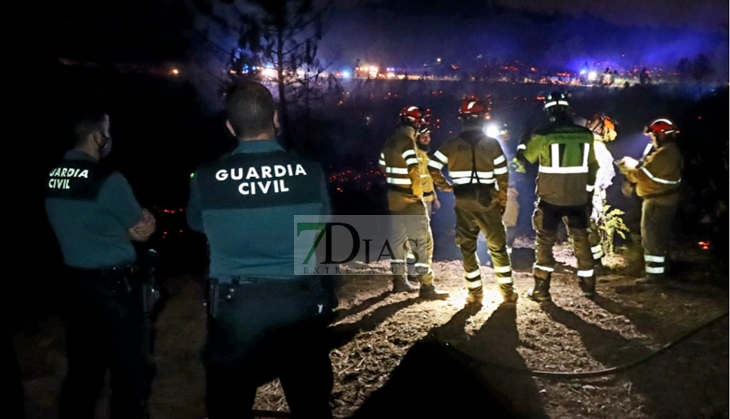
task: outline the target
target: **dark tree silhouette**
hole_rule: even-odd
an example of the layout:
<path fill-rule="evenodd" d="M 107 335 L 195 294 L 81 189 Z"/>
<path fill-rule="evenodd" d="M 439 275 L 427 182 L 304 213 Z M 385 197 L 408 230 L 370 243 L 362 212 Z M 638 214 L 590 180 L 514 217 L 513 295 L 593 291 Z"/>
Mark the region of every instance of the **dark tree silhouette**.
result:
<path fill-rule="evenodd" d="M 692 59 L 685 57 L 678 62 L 677 71 L 680 82 L 685 83 L 689 82 L 691 78 L 699 84 L 703 83 L 706 80 L 715 72 L 712 64 L 710 58 L 704 54 L 700 54 Z"/>
<path fill-rule="evenodd" d="M 322 37 L 325 20 L 331 10 L 332 2 L 316 9 L 312 0 L 253 0 L 245 10 L 232 1 L 232 9 L 235 14 L 236 28 L 239 37 L 238 47 L 231 57 L 230 66 L 237 71 L 231 72 L 243 77 L 253 76 L 275 83 L 278 94 L 283 126 L 288 127 L 290 118 L 290 104 L 303 101 L 305 109 L 309 109 L 309 103 L 312 99 L 313 91 L 321 79 L 322 73 L 326 68 L 317 57 L 318 45 Z M 256 67 L 258 71 L 244 74 L 239 70 L 243 64 L 249 64 L 249 68 Z"/>

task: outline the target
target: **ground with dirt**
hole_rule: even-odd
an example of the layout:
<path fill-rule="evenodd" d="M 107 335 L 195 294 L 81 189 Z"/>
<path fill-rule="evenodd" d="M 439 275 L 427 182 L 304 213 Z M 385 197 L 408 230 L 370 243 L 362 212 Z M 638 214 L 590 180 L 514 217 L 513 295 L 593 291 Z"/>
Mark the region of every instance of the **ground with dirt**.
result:
<path fill-rule="evenodd" d="M 507 417 L 544 418 L 728 418 L 728 320 L 726 316 L 664 352 L 626 370 L 595 377 L 531 376 L 529 370 L 568 373 L 591 372 L 624 365 L 643 358 L 728 310 L 727 264 L 694 247 L 675 251 L 675 277 L 681 279 L 662 286 L 633 285 L 638 263 L 631 259 L 613 261 L 624 268 L 601 275 L 597 287 L 599 296 L 590 301 L 582 296 L 573 273 L 575 261 L 564 244 L 555 253 L 560 263 L 552 282 L 553 302 L 540 304 L 522 298 L 515 304 L 501 304 L 490 266 L 481 267 L 487 290 L 482 308 L 465 307 L 466 292 L 460 261 L 441 261 L 434 264 L 438 286 L 452 294 L 448 301 L 421 301 L 414 295 L 389 293 L 389 278 L 382 276 L 342 277 L 339 288 L 340 304 L 330 333 L 335 383 L 331 401 L 336 417 Z M 153 418 L 204 419 L 203 372 L 198 356 L 205 334 L 200 279 L 181 275 L 163 280 L 170 297 L 157 320 L 155 360 L 158 370 L 150 402 Z M 62 323 L 54 316 L 42 322 L 40 331 L 32 336 L 17 334 L 14 341 L 24 376 L 27 418 L 55 418 L 59 386 L 65 373 Z M 531 285 L 532 251 L 524 241 L 513 253 L 516 286 L 523 292 Z M 282 411 L 288 410 L 278 380 L 259 388 L 256 409 Z M 107 392 L 99 403 L 98 417 L 106 418 Z"/>

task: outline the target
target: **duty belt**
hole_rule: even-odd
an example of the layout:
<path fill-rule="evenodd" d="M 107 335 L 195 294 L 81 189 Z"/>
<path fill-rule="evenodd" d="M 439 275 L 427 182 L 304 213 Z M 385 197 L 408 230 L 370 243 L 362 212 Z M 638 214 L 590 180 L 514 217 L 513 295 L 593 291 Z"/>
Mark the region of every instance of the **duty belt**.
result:
<path fill-rule="evenodd" d="M 210 278 L 217 289 L 218 293 L 223 295 L 226 300 L 231 300 L 238 289 L 248 297 L 257 296 L 270 296 L 278 294 L 306 293 L 318 290 L 322 288 L 322 283 L 320 277 L 290 280 L 274 280 L 255 278 L 247 278 L 235 277 L 226 282 L 222 281 L 215 283 L 216 279 Z"/>
<path fill-rule="evenodd" d="M 128 263 L 126 264 L 96 268 L 86 268 L 67 266 L 72 272 L 85 275 L 94 275 L 109 276 L 113 275 L 136 274 L 140 272 L 139 266 L 135 263 Z"/>
<path fill-rule="evenodd" d="M 110 266 L 99 268 L 80 268 L 67 266 L 73 276 L 76 286 L 90 287 L 101 287 L 111 290 L 113 294 L 120 295 L 130 295 L 138 289 L 140 276 L 140 268 L 134 263 L 115 266 Z"/>

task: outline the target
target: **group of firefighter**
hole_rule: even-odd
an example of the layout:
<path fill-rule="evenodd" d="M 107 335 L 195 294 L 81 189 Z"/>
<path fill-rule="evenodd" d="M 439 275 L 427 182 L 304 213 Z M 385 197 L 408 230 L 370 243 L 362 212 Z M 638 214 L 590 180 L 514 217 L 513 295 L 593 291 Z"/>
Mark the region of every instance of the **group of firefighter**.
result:
<path fill-rule="evenodd" d="M 432 261 L 434 244 L 430 224 L 432 209 L 440 206 L 433 186 L 444 192 L 453 192 L 455 199 L 455 239 L 461 251 L 467 290 L 467 304 L 481 304 L 484 295 L 477 241 L 480 232 L 485 236 L 499 291 L 505 304 L 518 300 L 518 292 L 514 285 L 510 256 L 514 232 L 509 239 L 503 220 L 515 216 L 516 190 L 510 183 L 510 170 L 524 174 L 526 164 L 538 163 L 535 210 L 532 216 L 532 224 L 536 233 L 535 260 L 533 267 L 534 285 L 525 292 L 524 297 L 540 302 L 551 300 L 550 283 L 555 267 L 553 247 L 558 238 L 558 227 L 561 222 L 565 224 L 577 261 L 576 275 L 583 295 L 589 299 L 595 296 L 596 273 L 601 266 L 603 251 L 598 225 L 605 203 L 606 191 L 615 175 L 614 164 L 625 176 L 624 194 L 633 191 L 642 199 L 641 233 L 645 264 L 645 275 L 635 281 L 640 284 L 657 284 L 664 280 L 668 236 L 679 199 L 683 160 L 676 144 L 677 129 L 672 121 L 663 118 L 652 121 L 643 131 L 651 140 L 639 161 L 630 157 L 614 160 L 605 144 L 617 138 L 615 123 L 605 115 L 596 115 L 582 124 L 573 116 L 567 95 L 555 91 L 545 98 L 544 108 L 551 122 L 536 129 L 519 144 L 513 158 L 509 161 L 498 139 L 487 135 L 485 129 L 488 108 L 477 98 L 464 99 L 458 112 L 463 130 L 429 154 L 430 132 L 428 117 L 418 106 L 407 106 L 399 113 L 400 126 L 386 142 L 379 157 L 379 165 L 387 183 L 389 212 L 394 216 L 391 228 L 393 292 L 418 292 L 421 298 L 433 300 L 449 299 L 449 294 L 435 288 Z M 418 279 L 420 288 L 409 282 L 409 271 Z M 416 254 L 416 263 L 409 269 L 409 254 Z"/>

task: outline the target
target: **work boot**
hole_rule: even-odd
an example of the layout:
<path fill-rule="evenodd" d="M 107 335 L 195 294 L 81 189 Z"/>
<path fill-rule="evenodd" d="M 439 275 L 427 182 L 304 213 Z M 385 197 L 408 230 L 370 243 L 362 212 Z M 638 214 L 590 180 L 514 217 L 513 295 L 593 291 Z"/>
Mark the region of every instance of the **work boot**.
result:
<path fill-rule="evenodd" d="M 472 304 L 476 305 L 477 304 L 481 305 L 483 300 L 483 289 L 484 288 L 481 287 L 477 288 L 468 290 L 468 294 L 466 300 L 466 304 L 468 305 Z"/>
<path fill-rule="evenodd" d="M 424 285 L 420 287 L 419 298 L 429 300 L 447 300 L 450 296 L 448 292 L 440 291 L 435 289 L 434 285 Z"/>
<path fill-rule="evenodd" d="M 550 301 L 551 297 L 549 292 L 550 282 L 550 276 L 546 279 L 540 279 L 535 276 L 535 285 L 529 289 L 525 295 L 525 297 L 538 302 Z"/>
<path fill-rule="evenodd" d="M 502 284 L 498 287 L 500 288 L 500 293 L 502 297 L 504 303 L 513 303 L 517 301 L 519 297 L 519 295 L 515 287 L 511 284 Z"/>
<path fill-rule="evenodd" d="M 393 284 L 392 293 L 414 292 L 418 291 L 418 287 L 411 284 L 405 277 L 395 276 L 393 278 Z"/>
<path fill-rule="evenodd" d="M 579 277 L 579 284 L 582 291 L 585 297 L 590 299 L 595 296 L 595 275 L 590 277 Z"/>

